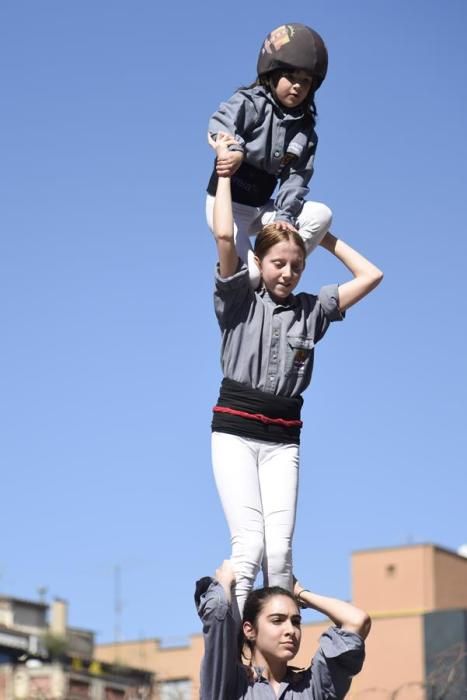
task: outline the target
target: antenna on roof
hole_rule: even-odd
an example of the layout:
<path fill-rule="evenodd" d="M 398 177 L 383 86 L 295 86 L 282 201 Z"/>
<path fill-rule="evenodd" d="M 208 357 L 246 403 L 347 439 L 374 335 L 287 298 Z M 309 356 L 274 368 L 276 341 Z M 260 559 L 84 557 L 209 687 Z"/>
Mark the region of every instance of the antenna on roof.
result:
<path fill-rule="evenodd" d="M 46 603 L 46 598 L 48 590 L 49 589 L 45 586 L 40 586 L 36 589 L 39 597 L 39 601 L 42 603 Z"/>
<path fill-rule="evenodd" d="M 114 570 L 114 638 L 114 642 L 117 643 L 121 641 L 121 615 L 122 611 L 121 588 L 121 569 L 120 565 L 115 565 Z"/>

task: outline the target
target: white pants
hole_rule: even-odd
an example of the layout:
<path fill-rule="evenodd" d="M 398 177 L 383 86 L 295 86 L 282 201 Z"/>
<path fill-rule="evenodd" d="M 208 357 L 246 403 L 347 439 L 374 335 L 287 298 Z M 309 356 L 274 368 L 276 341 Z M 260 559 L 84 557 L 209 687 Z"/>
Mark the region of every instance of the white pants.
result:
<path fill-rule="evenodd" d="M 238 610 L 234 609 L 235 615 L 241 617 L 245 600 L 254 583 L 261 565 L 263 569 L 264 586 L 277 585 L 292 591 L 292 540 L 295 522 L 299 467 L 299 446 L 255 440 L 222 433 L 212 432 L 212 461 L 216 484 L 230 531 L 232 550 L 231 560 L 236 576 L 235 592 Z"/>
<path fill-rule="evenodd" d="M 274 221 L 276 213 L 273 200 L 270 200 L 260 208 L 233 202 L 234 231 L 236 248 L 239 256 L 248 265 L 250 278 L 254 288 L 259 285 L 260 275 L 256 265 L 250 240 L 250 236 L 255 236 L 265 225 Z M 305 243 L 307 254 L 311 253 L 319 244 L 329 229 L 332 221 L 332 212 L 325 204 L 318 202 L 306 201 L 297 220 L 297 228 Z M 209 227 L 213 231 L 213 217 L 214 197 L 207 194 L 206 205 L 206 216 Z"/>

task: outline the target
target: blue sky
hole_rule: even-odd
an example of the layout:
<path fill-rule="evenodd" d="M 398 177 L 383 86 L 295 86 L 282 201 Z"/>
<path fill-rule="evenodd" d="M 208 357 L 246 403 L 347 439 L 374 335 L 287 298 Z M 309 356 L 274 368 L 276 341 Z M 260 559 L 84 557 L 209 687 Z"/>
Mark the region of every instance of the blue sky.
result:
<path fill-rule="evenodd" d="M 204 192 L 213 158 L 204 138 L 209 114 L 239 86 L 254 80 L 257 52 L 266 32 L 283 22 L 298 21 L 314 26 L 325 38 L 330 54 L 329 74 L 318 95 L 320 141 L 310 197 L 328 203 L 334 211 L 334 230 L 385 270 L 384 284 L 328 333 L 317 351 L 314 379 L 305 397 L 301 484 L 294 552 L 296 572 L 309 588 L 344 597 L 350 596 L 349 557 L 353 549 L 430 541 L 455 549 L 466 540 L 466 333 L 463 300 L 466 258 L 467 7 L 464 0 L 314 0 L 297 0 L 290 14 L 279 1 L 238 2 L 230 9 L 208 0 L 199 4 L 142 0 L 6 0 L 1 4 L 0 187 L 0 428 L 1 504 L 0 593 L 36 598 L 39 585 L 71 602 L 70 623 L 97 630 L 99 642 L 114 638 L 114 569 L 121 566 L 121 637 L 155 636 L 171 640 L 200 630 L 192 605 L 193 579 L 212 570 L 229 552 L 228 533 L 212 479 L 210 463 L 210 413 L 220 381 L 219 340 L 211 299 L 215 250 L 204 220 Z M 311 257 L 300 288 L 316 292 L 321 284 L 348 279 L 344 270 L 322 249 Z"/>

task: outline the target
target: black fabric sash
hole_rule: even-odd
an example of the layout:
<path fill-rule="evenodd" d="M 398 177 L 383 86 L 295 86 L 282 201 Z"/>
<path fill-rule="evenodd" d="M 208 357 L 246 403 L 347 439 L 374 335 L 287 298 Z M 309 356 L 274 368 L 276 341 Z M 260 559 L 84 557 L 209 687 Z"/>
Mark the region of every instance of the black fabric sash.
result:
<path fill-rule="evenodd" d="M 261 414 L 273 419 L 278 418 L 290 420 L 300 420 L 300 414 L 303 401 L 302 397 L 285 397 L 254 389 L 246 385 L 224 378 L 221 385 L 217 406 L 243 411 L 252 414 Z M 240 416 L 213 412 L 212 430 L 216 432 L 222 432 L 249 438 L 271 442 L 299 444 L 301 426 L 293 425 L 266 424 L 261 421 Z"/>

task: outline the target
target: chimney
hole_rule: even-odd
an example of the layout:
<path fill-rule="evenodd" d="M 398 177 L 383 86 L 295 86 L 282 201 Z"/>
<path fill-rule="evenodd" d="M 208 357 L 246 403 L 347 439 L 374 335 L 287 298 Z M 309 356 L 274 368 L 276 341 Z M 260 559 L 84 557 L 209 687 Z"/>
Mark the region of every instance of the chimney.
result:
<path fill-rule="evenodd" d="M 68 605 L 66 600 L 56 598 L 53 601 L 51 606 L 50 633 L 55 636 L 65 638 L 67 631 Z"/>

